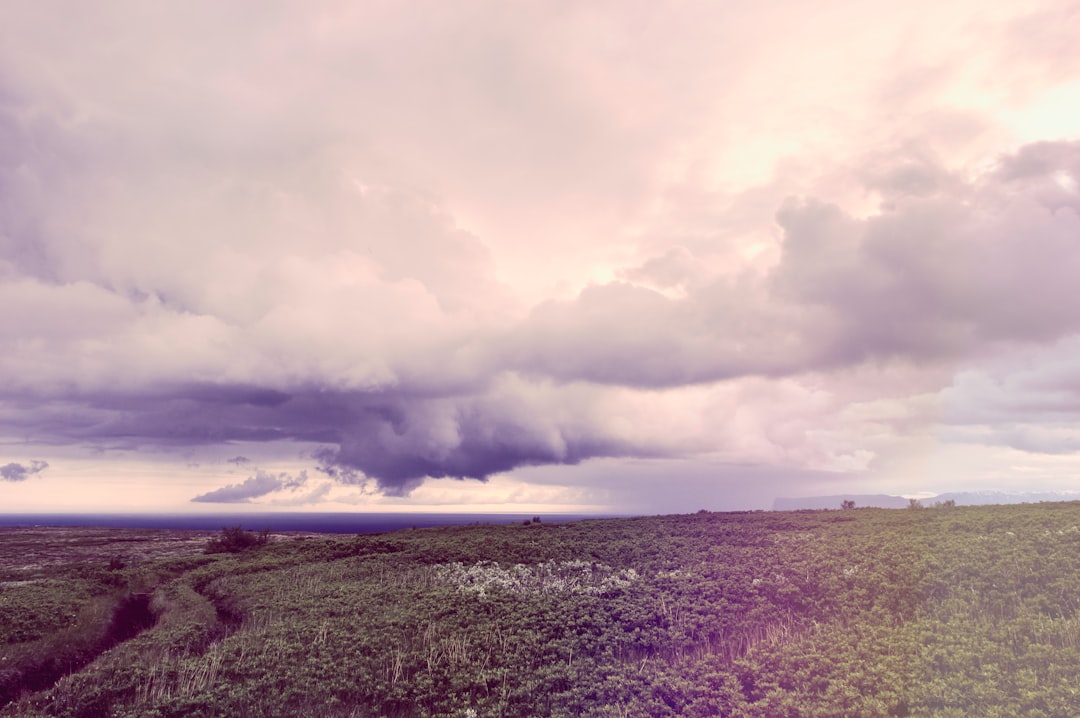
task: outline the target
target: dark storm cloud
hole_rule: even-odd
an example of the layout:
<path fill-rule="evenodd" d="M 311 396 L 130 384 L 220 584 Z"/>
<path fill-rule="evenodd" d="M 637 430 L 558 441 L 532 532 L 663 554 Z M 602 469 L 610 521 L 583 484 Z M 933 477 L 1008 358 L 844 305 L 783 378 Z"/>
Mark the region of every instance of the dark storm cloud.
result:
<path fill-rule="evenodd" d="M 471 478 L 485 480 L 491 475 L 525 465 L 544 464 L 576 464 L 591 457 L 627 455 L 648 452 L 645 447 L 632 447 L 607 437 L 599 427 L 576 427 L 534 415 L 527 403 L 501 402 L 496 406 L 487 399 L 399 405 L 394 412 L 370 412 L 365 420 L 349 427 L 337 449 L 318 455 L 324 466 L 352 468 L 376 479 L 380 488 L 390 494 L 407 493 L 426 477 Z"/>
<path fill-rule="evenodd" d="M 45 470 L 49 465 L 46 461 L 40 460 L 31 460 L 29 464 L 25 464 L 13 462 L 0 466 L 0 479 L 14 482 L 23 481 Z"/>
<path fill-rule="evenodd" d="M 147 395 L 95 393 L 81 396 L 73 401 L 80 409 L 57 416 L 42 416 L 42 432 L 59 434 L 73 440 L 105 441 L 117 446 L 169 445 L 178 446 L 198 446 L 237 441 L 263 442 L 287 439 L 314 442 L 334 442 L 340 440 L 340 426 L 350 423 L 351 398 L 347 393 L 342 395 L 301 389 L 289 394 L 271 390 L 257 391 L 248 385 L 238 386 L 200 384 L 194 387 L 158 388 Z"/>
<path fill-rule="evenodd" d="M 57 418 L 42 415 L 35 434 L 57 440 L 123 448 L 149 448 L 165 446 L 211 446 L 236 441 L 285 441 L 324 444 L 313 456 L 322 472 L 341 484 L 363 486 L 371 477 L 386 494 L 404 494 L 428 476 L 483 479 L 518 466 L 548 463 L 574 464 L 595 456 L 648 456 L 661 452 L 656 446 L 612 437 L 598 417 L 589 418 L 591 399 L 570 394 L 561 401 L 548 398 L 546 388 L 521 381 L 509 381 L 484 394 L 460 396 L 428 396 L 415 392 L 354 392 L 298 387 L 284 401 L 251 401 L 251 389 L 225 386 L 219 393 L 204 385 L 191 395 L 156 393 L 153 397 L 83 396 L 77 403 L 81 408 Z M 252 489 L 274 490 L 271 479 L 261 473 L 247 482 L 199 498 L 203 501 L 250 497 Z"/>

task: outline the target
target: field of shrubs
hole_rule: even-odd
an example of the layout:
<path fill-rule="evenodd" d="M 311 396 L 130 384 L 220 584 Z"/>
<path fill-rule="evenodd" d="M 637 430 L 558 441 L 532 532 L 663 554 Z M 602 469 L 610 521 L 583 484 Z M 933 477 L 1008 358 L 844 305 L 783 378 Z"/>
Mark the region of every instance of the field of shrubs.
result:
<path fill-rule="evenodd" d="M 1080 699 L 1080 502 L 1009 506 L 726 513 L 431 529 L 342 538 L 293 538 L 229 529 L 193 553 L 130 561 L 81 560 L 42 567 L 0 568 L 0 716 L 104 717 L 259 716 L 379 717 L 430 716 L 636 716 L 854 717 L 859 716 L 1026 717 L 1075 716 Z"/>

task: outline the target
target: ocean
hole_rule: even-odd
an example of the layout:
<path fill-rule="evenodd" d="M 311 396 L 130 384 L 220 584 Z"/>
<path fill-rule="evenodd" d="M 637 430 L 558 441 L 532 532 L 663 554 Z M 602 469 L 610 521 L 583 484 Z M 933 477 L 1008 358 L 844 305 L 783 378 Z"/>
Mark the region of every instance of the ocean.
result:
<path fill-rule="evenodd" d="M 388 532 L 402 529 L 479 524 L 509 524 L 520 523 L 538 515 L 544 523 L 558 523 L 606 516 L 578 514 L 508 514 L 372 513 L 316 513 L 290 512 L 286 513 L 199 514 L 0 514 L 0 527 L 28 526 L 89 527 L 190 530 L 218 530 L 225 527 L 239 526 L 249 530 L 289 531 L 336 534 L 364 534 Z"/>

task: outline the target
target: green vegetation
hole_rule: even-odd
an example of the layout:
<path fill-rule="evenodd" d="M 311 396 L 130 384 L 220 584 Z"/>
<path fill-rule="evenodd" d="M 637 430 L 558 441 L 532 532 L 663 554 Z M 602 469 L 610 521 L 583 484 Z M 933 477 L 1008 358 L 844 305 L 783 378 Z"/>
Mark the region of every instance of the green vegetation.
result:
<path fill-rule="evenodd" d="M 237 553 L 267 545 L 269 538 L 269 529 L 258 532 L 244 530 L 241 526 L 222 528 L 220 536 L 207 542 L 205 552 L 209 554 L 220 553 Z"/>
<path fill-rule="evenodd" d="M 10 702 L 0 716 L 129 717 L 230 716 L 746 716 L 751 717 L 958 716 L 1075 716 L 1080 697 L 1080 503 L 988 507 L 933 507 L 909 511 L 868 509 L 800 512 L 714 513 L 633 519 L 434 529 L 325 540 L 279 538 L 240 552 L 152 560 L 116 569 L 61 566 L 36 579 L 0 574 L 1 679 L 28 661 L 34 647 L 81 624 L 117 626 L 117 608 L 143 597 L 153 624 L 55 683 Z"/>

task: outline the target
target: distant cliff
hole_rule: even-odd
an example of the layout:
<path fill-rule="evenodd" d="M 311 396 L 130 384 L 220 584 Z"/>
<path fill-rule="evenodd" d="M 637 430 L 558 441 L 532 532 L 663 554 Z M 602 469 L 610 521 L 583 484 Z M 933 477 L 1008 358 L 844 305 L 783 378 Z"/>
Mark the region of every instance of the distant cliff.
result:
<path fill-rule="evenodd" d="M 931 506 L 935 503 L 950 501 L 954 501 L 956 505 L 977 505 L 1072 501 L 1080 500 L 1080 492 L 1023 492 L 976 491 L 972 492 L 951 492 L 920 499 L 922 506 Z M 855 507 L 904 508 L 909 507 L 910 499 L 905 497 L 881 494 L 843 494 L 839 495 L 788 498 L 780 497 L 774 499 L 772 510 L 827 509 L 839 509 L 844 501 L 854 501 Z"/>

